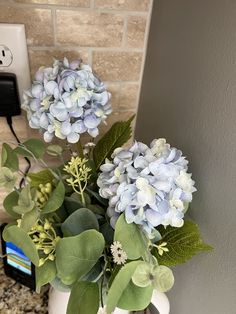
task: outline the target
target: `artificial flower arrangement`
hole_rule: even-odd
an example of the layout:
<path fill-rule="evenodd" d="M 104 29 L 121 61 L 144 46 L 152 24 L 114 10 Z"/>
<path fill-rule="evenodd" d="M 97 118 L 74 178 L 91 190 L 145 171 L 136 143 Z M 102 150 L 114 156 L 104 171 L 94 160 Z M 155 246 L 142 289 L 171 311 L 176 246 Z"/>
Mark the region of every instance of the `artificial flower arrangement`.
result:
<path fill-rule="evenodd" d="M 79 60 L 70 63 L 66 58 L 62 61 L 55 60 L 53 67 L 43 67 L 38 70 L 30 90 L 25 93 L 23 107 L 27 112 L 30 127 L 42 131 L 45 143 L 57 138 L 65 141 L 60 144 L 46 144 L 37 139 L 30 139 L 15 146 L 4 143 L 2 149 L 0 184 L 10 191 L 4 201 L 4 208 L 15 221 L 5 227 L 3 234 L 4 239 L 13 243 L 20 247 L 36 267 L 37 292 L 44 285 L 49 283 L 57 289 L 71 292 L 66 314 L 97 314 L 99 306 L 106 307 L 106 313 L 111 314 L 116 307 L 132 311 L 145 309 L 149 305 L 154 289 L 164 292 L 173 287 L 174 279 L 171 267 L 186 261 L 199 252 L 207 251 L 211 248 L 203 242 L 196 224 L 184 219 L 189 204 L 196 189 L 188 171 L 188 162 L 181 151 L 168 145 L 165 139 L 154 139 L 149 146 L 136 141 L 128 148 L 121 148 L 130 139 L 132 116 L 128 121 L 117 122 L 95 143 L 94 139 L 99 135 L 99 126 L 111 112 L 110 96 L 101 80 L 95 75 L 90 67 Z M 37 172 L 30 172 L 25 176 L 19 168 L 19 156 L 27 157 L 43 168 Z M 58 167 L 49 167 L 46 162 L 48 154 L 58 160 Z M 80 141 L 83 135 L 91 136 L 92 140 L 85 144 Z M 24 176 L 24 183 L 20 188 L 17 184 L 19 175 Z"/>

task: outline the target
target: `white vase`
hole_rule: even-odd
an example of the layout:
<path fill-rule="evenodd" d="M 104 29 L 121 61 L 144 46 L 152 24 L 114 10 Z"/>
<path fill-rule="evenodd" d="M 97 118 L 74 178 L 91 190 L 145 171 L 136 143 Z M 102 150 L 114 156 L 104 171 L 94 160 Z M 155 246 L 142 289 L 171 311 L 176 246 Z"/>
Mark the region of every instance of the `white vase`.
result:
<path fill-rule="evenodd" d="M 70 294 L 69 292 L 61 292 L 51 287 L 49 294 L 48 311 L 49 314 L 66 314 L 66 310 Z M 169 314 L 170 310 L 169 300 L 165 294 L 154 290 L 151 301 L 152 305 L 158 310 L 160 314 Z M 116 308 L 113 314 L 128 314 L 131 312 L 117 308 Z"/>

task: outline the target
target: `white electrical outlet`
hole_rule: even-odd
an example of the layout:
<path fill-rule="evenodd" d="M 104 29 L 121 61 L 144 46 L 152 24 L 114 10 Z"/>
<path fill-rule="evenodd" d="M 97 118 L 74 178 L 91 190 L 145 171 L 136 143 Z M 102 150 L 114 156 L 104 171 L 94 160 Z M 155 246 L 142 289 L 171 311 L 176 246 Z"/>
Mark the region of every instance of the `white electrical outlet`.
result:
<path fill-rule="evenodd" d="M 16 74 L 19 90 L 19 94 L 21 98 L 21 102 L 23 101 L 22 97 L 23 91 L 29 89 L 31 83 L 27 48 L 25 32 L 25 28 L 23 24 L 6 24 L 0 23 L 0 72 L 7 72 Z"/>

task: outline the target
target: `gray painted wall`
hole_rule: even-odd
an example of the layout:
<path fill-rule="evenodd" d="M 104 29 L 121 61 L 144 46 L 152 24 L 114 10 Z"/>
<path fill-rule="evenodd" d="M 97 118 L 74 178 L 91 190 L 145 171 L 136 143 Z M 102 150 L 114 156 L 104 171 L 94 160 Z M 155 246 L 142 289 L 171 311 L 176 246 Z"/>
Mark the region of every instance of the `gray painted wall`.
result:
<path fill-rule="evenodd" d="M 205 240 L 213 245 L 215 249 L 213 253 L 199 255 L 186 264 L 175 268 L 176 285 L 169 294 L 171 304 L 171 314 L 236 314 L 236 308 L 236 0 L 154 0 L 153 14 L 142 90 L 136 130 L 136 138 L 149 143 L 153 137 L 165 137 L 174 146 L 181 148 L 190 161 L 190 169 L 197 183 L 198 191 L 194 196 L 194 200 L 191 207 L 191 217 L 198 222 Z"/>

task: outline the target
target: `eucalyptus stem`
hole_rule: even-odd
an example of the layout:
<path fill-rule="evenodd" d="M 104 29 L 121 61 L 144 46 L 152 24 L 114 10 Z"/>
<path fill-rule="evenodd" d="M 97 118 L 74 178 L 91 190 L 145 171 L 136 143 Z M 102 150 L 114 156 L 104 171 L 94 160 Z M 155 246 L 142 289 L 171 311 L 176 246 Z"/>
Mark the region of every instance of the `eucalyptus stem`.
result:
<path fill-rule="evenodd" d="M 80 139 L 76 144 L 78 153 L 79 155 L 79 157 L 83 159 L 84 157 L 83 149 Z"/>

